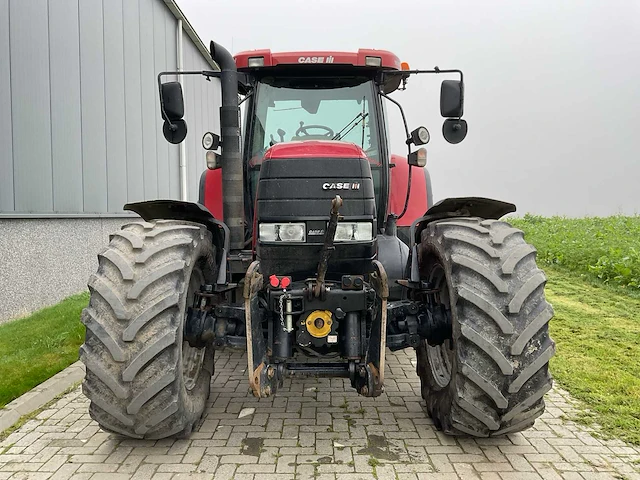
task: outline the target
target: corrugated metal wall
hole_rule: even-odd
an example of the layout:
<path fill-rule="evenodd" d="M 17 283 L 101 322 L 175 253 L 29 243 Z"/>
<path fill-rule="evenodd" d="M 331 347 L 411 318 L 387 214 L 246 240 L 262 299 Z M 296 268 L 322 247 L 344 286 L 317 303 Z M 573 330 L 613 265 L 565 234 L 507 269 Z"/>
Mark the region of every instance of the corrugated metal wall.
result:
<path fill-rule="evenodd" d="M 189 160 L 188 167 L 188 201 L 198 201 L 198 190 L 201 173 L 206 169 L 205 151 L 202 146 L 202 137 L 208 130 L 220 135 L 220 124 L 221 88 L 219 79 L 206 80 L 200 76 L 183 76 L 181 80 L 185 98 L 185 117 L 188 127 L 188 135 L 186 139 L 186 155 Z M 206 63 L 200 52 L 183 32 L 183 57 L 185 70 L 211 70 L 210 66 Z M 162 136 L 161 130 L 157 133 Z"/>
<path fill-rule="evenodd" d="M 119 213 L 126 202 L 162 198 L 179 198 L 179 147 L 167 143 L 162 136 L 156 77 L 159 71 L 176 69 L 177 59 L 176 34 L 177 20 L 161 0 L 0 0 L 0 155 L 0 214 L 98 214 Z M 184 86 L 189 135 L 186 141 L 189 199 L 196 200 L 199 176 L 206 166 L 200 140 L 207 129 L 219 133 L 220 82 L 187 77 Z M 189 37 L 183 32 L 184 68 L 199 70 L 212 68 Z"/>

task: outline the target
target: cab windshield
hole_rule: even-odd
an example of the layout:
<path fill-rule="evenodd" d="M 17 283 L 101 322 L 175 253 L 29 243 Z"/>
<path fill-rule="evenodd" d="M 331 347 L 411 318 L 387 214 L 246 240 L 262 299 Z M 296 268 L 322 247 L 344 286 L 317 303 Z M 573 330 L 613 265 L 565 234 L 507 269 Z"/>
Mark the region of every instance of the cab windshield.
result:
<path fill-rule="evenodd" d="M 306 140 L 340 140 L 356 144 L 364 150 L 367 156 L 375 165 L 380 159 L 378 131 L 376 123 L 373 82 L 366 77 L 326 78 L 263 78 L 258 85 L 254 102 L 252 129 L 249 160 L 251 168 L 259 165 L 266 150 L 272 145 L 282 142 Z"/>

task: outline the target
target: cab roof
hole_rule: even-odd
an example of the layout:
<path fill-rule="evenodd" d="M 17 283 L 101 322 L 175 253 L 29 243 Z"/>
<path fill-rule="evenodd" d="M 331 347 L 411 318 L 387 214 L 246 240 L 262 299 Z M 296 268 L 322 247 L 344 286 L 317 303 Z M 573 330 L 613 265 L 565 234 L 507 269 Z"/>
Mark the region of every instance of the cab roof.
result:
<path fill-rule="evenodd" d="M 238 70 L 250 70 L 273 67 L 280 65 L 348 65 L 358 67 L 374 67 L 386 70 L 401 70 L 402 66 L 398 57 L 391 52 L 385 50 L 367 49 L 360 49 L 356 52 L 324 51 L 314 51 L 284 52 L 274 53 L 269 49 L 238 52 L 234 57 Z M 251 67 L 249 64 L 251 59 Z"/>

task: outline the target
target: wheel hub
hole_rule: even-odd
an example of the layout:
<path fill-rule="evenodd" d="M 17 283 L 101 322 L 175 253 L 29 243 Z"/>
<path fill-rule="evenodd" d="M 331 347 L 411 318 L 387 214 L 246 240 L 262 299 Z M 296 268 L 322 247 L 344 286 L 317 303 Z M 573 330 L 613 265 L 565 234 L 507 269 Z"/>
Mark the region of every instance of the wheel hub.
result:
<path fill-rule="evenodd" d="M 434 340 L 425 344 L 426 351 L 432 375 L 435 381 L 440 387 L 444 388 L 450 383 L 451 379 L 453 356 L 453 344 L 451 338 L 451 331 L 452 327 L 450 309 L 450 297 L 444 269 L 439 263 L 432 269 L 429 281 L 436 291 L 434 294 L 436 304 L 439 308 L 434 309 L 435 315 L 431 316 L 434 334 Z M 436 343 L 436 337 L 441 341 Z"/>
<path fill-rule="evenodd" d="M 204 359 L 206 352 L 206 348 L 200 348 L 192 347 L 187 340 L 183 338 L 182 347 L 182 372 L 186 390 L 192 390 L 195 386 L 200 375 Z M 200 287 L 204 282 L 204 275 L 198 266 L 195 266 L 189 282 L 189 287 L 186 298 L 189 301 L 194 298 Z M 188 313 L 185 313 L 185 317 L 182 321 L 186 323 L 189 320 Z"/>

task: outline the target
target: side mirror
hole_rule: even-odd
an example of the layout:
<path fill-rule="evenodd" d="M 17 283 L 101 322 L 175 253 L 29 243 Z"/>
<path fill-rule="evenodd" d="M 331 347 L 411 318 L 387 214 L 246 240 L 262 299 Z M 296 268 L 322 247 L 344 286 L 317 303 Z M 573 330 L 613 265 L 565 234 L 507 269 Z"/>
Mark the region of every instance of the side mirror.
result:
<path fill-rule="evenodd" d="M 421 148 L 413 152 L 408 155 L 408 162 L 410 166 L 421 167 L 426 166 L 427 158 L 427 151 L 425 148 Z"/>
<path fill-rule="evenodd" d="M 163 116 L 165 120 L 163 126 L 163 135 L 167 141 L 173 144 L 179 144 L 186 138 L 187 132 L 187 123 L 183 120 L 184 112 L 184 102 L 181 84 L 178 82 L 168 82 L 161 85 L 160 94 L 160 103 Z"/>
<path fill-rule="evenodd" d="M 161 84 L 161 106 L 164 110 L 168 119 L 172 121 L 182 119 L 184 115 L 184 104 L 182 88 L 180 82 L 169 82 Z"/>
<path fill-rule="evenodd" d="M 182 119 L 174 120 L 171 124 L 165 120 L 163 127 L 163 135 L 167 141 L 173 144 L 178 144 L 182 142 L 186 137 L 187 133 L 187 123 Z"/>
<path fill-rule="evenodd" d="M 440 106 L 441 116 L 448 118 L 460 118 L 463 114 L 464 90 L 462 82 L 455 80 L 444 80 L 441 85 Z"/>
<path fill-rule="evenodd" d="M 461 142 L 467 136 L 468 126 L 466 121 L 462 119 L 449 118 L 444 122 L 442 131 L 444 137 L 446 141 L 452 144 L 456 144 Z"/>

